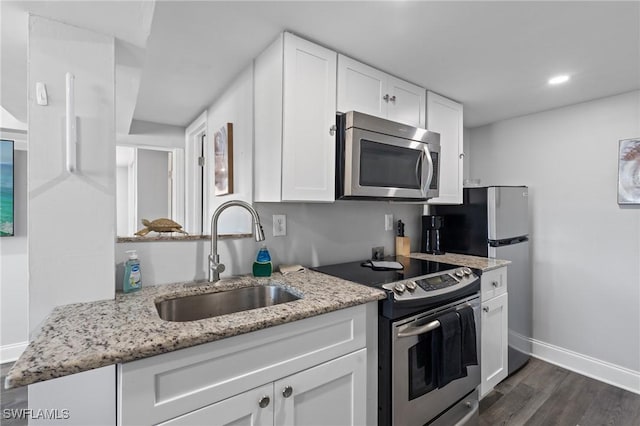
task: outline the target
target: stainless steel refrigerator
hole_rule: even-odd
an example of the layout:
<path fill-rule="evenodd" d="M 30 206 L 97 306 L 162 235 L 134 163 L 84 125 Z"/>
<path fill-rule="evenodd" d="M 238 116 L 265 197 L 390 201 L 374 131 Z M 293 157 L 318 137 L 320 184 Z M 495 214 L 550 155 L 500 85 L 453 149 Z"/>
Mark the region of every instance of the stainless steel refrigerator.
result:
<path fill-rule="evenodd" d="M 512 262 L 508 267 L 507 274 L 509 346 L 509 375 L 520 368 L 528 361 L 531 350 L 530 340 L 532 333 L 532 303 L 531 272 L 529 251 L 528 206 L 528 188 L 524 186 L 489 186 L 491 187 L 463 188 L 463 204 L 454 206 L 439 205 L 430 207 L 431 214 L 444 216 L 444 224 L 441 233 L 441 248 L 446 252 L 459 253 L 508 260 Z"/>

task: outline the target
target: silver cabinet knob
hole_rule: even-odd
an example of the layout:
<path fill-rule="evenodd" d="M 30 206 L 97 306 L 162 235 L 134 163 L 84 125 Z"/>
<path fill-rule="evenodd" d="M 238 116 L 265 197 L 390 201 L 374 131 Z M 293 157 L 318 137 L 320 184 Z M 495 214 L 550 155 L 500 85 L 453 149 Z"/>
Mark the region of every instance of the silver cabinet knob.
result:
<path fill-rule="evenodd" d="M 287 398 L 291 396 L 293 392 L 293 388 L 291 386 L 287 386 L 283 389 L 282 394 L 285 398 Z"/>
<path fill-rule="evenodd" d="M 490 309 L 488 308 L 490 307 L 487 306 L 483 307 L 483 311 L 486 313 L 488 313 Z"/>
<path fill-rule="evenodd" d="M 329 132 L 331 136 L 334 136 L 337 130 L 337 126 L 335 124 L 331 126 Z"/>
<path fill-rule="evenodd" d="M 499 284 L 497 281 L 492 281 L 492 286 L 496 288 L 500 285 Z"/>
<path fill-rule="evenodd" d="M 463 159 L 465 155 L 464 153 L 460 153 L 459 156 L 460 159 Z"/>
<path fill-rule="evenodd" d="M 396 101 L 396 96 L 394 95 L 390 97 L 389 100 L 390 101 L 395 103 Z"/>
<path fill-rule="evenodd" d="M 260 408 L 265 408 L 269 405 L 270 401 L 270 400 L 269 396 L 268 396 L 264 395 L 266 396 L 261 397 L 258 402 Z"/>
<path fill-rule="evenodd" d="M 386 94 L 383 96 L 383 100 L 386 102 L 389 102 L 390 97 L 388 96 L 390 95 Z"/>

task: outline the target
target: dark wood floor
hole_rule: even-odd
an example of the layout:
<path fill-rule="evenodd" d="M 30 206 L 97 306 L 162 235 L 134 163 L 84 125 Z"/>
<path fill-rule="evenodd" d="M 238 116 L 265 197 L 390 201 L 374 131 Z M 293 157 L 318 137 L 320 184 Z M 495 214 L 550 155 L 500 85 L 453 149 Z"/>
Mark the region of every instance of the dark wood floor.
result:
<path fill-rule="evenodd" d="M 532 358 L 522 369 L 501 383 L 480 402 L 480 426 L 514 425 L 535 426 L 640 426 L 640 395 L 635 394 L 578 374 L 539 360 Z"/>
<path fill-rule="evenodd" d="M 494 426 L 503 425 L 522 426 L 640 426 L 640 396 L 569 371 L 536 359 L 531 359 L 525 367 L 501 383 L 480 402 L 480 426 Z M 4 377 L 12 364 L 1 364 L 0 370 L 2 383 L 0 397 L 1 410 L 27 408 L 27 387 L 8 390 L 3 389 Z M 0 415 L 0 424 L 4 426 L 21 426 L 27 424 L 26 420 L 5 419 Z"/>
<path fill-rule="evenodd" d="M 5 418 L 5 410 L 18 409 L 27 409 L 27 387 L 23 387 L 6 390 L 4 388 L 4 383 L 5 377 L 13 363 L 0 364 L 0 425 L 5 426 L 27 426 L 27 419 Z"/>

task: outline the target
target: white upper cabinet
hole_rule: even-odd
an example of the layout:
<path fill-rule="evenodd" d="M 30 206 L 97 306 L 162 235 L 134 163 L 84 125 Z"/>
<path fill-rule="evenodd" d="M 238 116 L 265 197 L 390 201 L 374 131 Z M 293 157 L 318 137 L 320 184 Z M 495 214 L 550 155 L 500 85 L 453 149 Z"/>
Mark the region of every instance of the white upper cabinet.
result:
<path fill-rule="evenodd" d="M 463 156 L 463 105 L 429 91 L 427 91 L 427 129 L 439 133 L 441 147 L 439 197 L 429 200 L 429 204 L 462 204 Z"/>
<path fill-rule="evenodd" d="M 342 55 L 338 55 L 338 80 L 337 111 L 344 112 L 353 110 L 417 127 L 425 127 L 425 97 L 426 89 L 420 87 L 399 79 L 367 65 Z"/>
<path fill-rule="evenodd" d="M 333 202 L 335 198 L 335 138 L 334 133 L 336 106 L 336 71 L 337 53 L 289 33 L 284 33 L 255 60 L 255 154 L 254 197 L 257 202 L 303 201 Z"/>
<path fill-rule="evenodd" d="M 388 117 L 391 120 L 421 128 L 425 128 L 425 89 L 394 77 L 389 76 L 388 83 L 389 98 Z"/>

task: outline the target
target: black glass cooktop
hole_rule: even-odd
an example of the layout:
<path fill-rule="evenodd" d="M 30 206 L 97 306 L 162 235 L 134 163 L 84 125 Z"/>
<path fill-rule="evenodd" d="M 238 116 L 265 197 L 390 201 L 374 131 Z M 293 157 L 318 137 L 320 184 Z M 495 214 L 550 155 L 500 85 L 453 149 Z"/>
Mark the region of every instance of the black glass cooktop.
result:
<path fill-rule="evenodd" d="M 373 270 L 369 267 L 362 266 L 363 261 L 352 262 L 316 267 L 310 269 L 347 280 L 366 285 L 375 287 L 379 287 L 384 284 L 455 269 L 461 267 L 455 265 L 400 256 L 389 256 L 384 258 L 385 261 L 397 261 L 403 265 L 405 269 L 399 270 Z"/>

